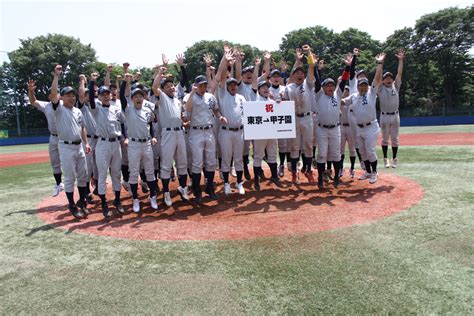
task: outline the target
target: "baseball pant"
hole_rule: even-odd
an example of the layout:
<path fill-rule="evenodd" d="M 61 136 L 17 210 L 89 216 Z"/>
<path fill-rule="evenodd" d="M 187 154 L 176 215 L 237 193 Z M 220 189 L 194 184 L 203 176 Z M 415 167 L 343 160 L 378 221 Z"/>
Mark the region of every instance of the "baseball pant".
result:
<path fill-rule="evenodd" d="M 388 146 L 390 137 L 391 141 L 391 147 L 399 147 L 399 139 L 400 117 L 398 113 L 394 115 L 382 114 L 380 116 L 380 125 L 382 133 L 382 146 Z"/>
<path fill-rule="evenodd" d="M 296 116 L 296 138 L 290 140 L 291 159 L 299 158 L 300 149 L 302 151 L 306 158 L 311 158 L 313 154 L 312 152 L 313 146 L 313 121 L 312 116 L 307 116 L 300 118 Z"/>
<path fill-rule="evenodd" d="M 266 139 L 264 140 L 254 140 L 253 143 L 254 156 L 253 165 L 255 167 L 260 167 L 263 159 L 265 155 L 265 149 L 267 153 L 267 163 L 276 163 L 277 161 L 278 142 L 277 139 Z"/>
<path fill-rule="evenodd" d="M 340 152 L 341 144 L 341 134 L 340 125 L 333 128 L 327 128 L 318 126 L 318 132 L 317 130 L 318 140 L 318 146 L 317 163 L 325 163 L 329 161 L 337 162 L 341 160 L 341 150 Z"/>
<path fill-rule="evenodd" d="M 278 139 L 278 149 L 280 153 L 286 153 L 290 152 L 289 143 L 289 139 Z"/>
<path fill-rule="evenodd" d="M 86 157 L 82 144 L 75 145 L 71 144 L 66 144 L 59 142 L 58 147 L 63 170 L 65 191 L 69 193 L 74 191 L 74 184 L 77 178 L 77 187 L 85 187 L 87 180 L 87 172 Z"/>
<path fill-rule="evenodd" d="M 313 119 L 313 147 L 317 147 L 318 143 L 317 133 L 318 129 L 318 119 L 317 115 L 313 113 L 312 117 Z"/>
<path fill-rule="evenodd" d="M 244 144 L 243 129 L 236 131 L 232 131 L 220 129 L 218 139 L 220 145 L 222 161 L 221 172 L 230 172 L 231 163 L 232 157 L 234 160 L 235 171 L 243 171 L 243 160 Z"/>
<path fill-rule="evenodd" d="M 377 160 L 376 149 L 376 145 L 378 136 L 380 132 L 379 126 L 376 120 L 370 125 L 362 128 L 358 127 L 358 139 L 360 153 L 364 161 L 369 160 L 370 162 L 374 162 Z"/>
<path fill-rule="evenodd" d="M 173 159 L 176 154 L 176 164 L 178 175 L 187 175 L 187 158 L 186 143 L 183 130 L 173 131 L 167 131 L 166 129 L 162 129 L 161 136 L 161 164 L 160 175 L 161 179 L 170 179 L 171 168 L 173 164 Z"/>
<path fill-rule="evenodd" d="M 357 127 L 357 123 L 355 118 L 354 113 L 349 110 L 348 114 L 349 126 L 350 130 L 351 128 L 351 133 L 353 136 L 354 140 L 354 144 L 355 148 L 360 148 L 360 146 L 358 142 L 359 141 L 358 134 L 359 128 Z"/>
<path fill-rule="evenodd" d="M 59 139 L 57 136 L 50 135 L 48 148 L 49 152 L 50 162 L 53 170 L 53 174 L 60 174 L 61 172 L 61 164 L 60 155 L 58 147 L 58 143 Z"/>
<path fill-rule="evenodd" d="M 200 174 L 204 164 L 206 172 L 211 172 L 215 171 L 217 166 L 216 153 L 216 141 L 213 129 L 202 130 L 198 129 L 192 129 L 191 127 L 189 138 L 191 152 L 192 158 L 192 174 Z"/>
<path fill-rule="evenodd" d="M 127 165 L 129 165 L 128 152 L 127 153 L 128 149 L 127 146 L 124 145 L 124 139 L 121 139 L 120 144 L 122 156 L 121 165 L 129 166 Z"/>
<path fill-rule="evenodd" d="M 356 156 L 355 143 L 355 138 L 350 125 L 348 126 L 341 125 L 340 127 L 341 135 L 341 147 L 340 151 L 342 155 L 345 153 L 345 147 L 346 143 L 348 144 L 350 157 L 354 157 Z"/>
<path fill-rule="evenodd" d="M 99 195 L 106 195 L 106 185 L 107 173 L 110 167 L 111 172 L 111 176 L 113 191 L 121 191 L 121 173 L 122 157 L 121 146 L 119 141 L 112 142 L 105 140 L 98 139 L 96 147 L 96 161 L 98 172 L 98 191 Z"/>
<path fill-rule="evenodd" d="M 95 179 L 96 178 L 98 177 L 98 172 L 95 160 L 95 155 L 96 157 L 95 150 L 97 139 L 95 138 L 90 138 L 88 137 L 89 144 L 91 148 L 91 150 L 90 154 L 86 155 L 86 161 L 88 174 L 87 175 L 87 181 L 89 181 L 94 174 Z"/>
<path fill-rule="evenodd" d="M 130 140 L 128 147 L 128 158 L 129 164 L 130 176 L 129 180 L 130 184 L 137 184 L 140 171 L 142 166 L 145 171 L 146 177 L 147 182 L 155 180 L 154 173 L 153 155 L 152 148 L 150 141 L 144 142 L 137 142 Z"/>
<path fill-rule="evenodd" d="M 189 130 L 185 130 L 185 139 L 187 155 L 187 170 L 192 170 L 193 161 L 192 156 L 192 151 L 190 141 L 190 130 L 188 129 Z"/>

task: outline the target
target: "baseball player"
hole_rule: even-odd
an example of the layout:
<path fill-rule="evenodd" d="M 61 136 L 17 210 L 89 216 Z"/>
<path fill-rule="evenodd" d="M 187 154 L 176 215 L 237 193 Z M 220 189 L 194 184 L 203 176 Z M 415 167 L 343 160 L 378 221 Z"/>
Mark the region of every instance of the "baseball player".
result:
<path fill-rule="evenodd" d="M 349 148 L 350 164 L 351 164 L 349 172 L 352 179 L 355 177 L 355 162 L 356 158 L 355 139 L 354 135 L 351 130 L 349 118 L 349 108 L 346 106 L 341 104 L 341 167 L 339 177 L 343 177 L 344 171 L 343 164 L 345 156 L 345 152 L 346 142 Z M 350 95 L 349 90 L 349 86 L 345 85 L 343 94 L 341 98 L 345 98 Z"/>
<path fill-rule="evenodd" d="M 238 194 L 245 194 L 242 178 L 244 166 L 243 161 L 244 142 L 243 131 L 243 103 L 246 99 L 241 95 L 237 93 L 238 89 L 238 81 L 234 78 L 226 79 L 227 75 L 226 69 L 230 61 L 234 59 L 233 53 L 229 48 L 225 47 L 225 51 L 218 69 L 218 80 L 217 97 L 219 104 L 219 112 L 218 116 L 221 123 L 221 129 L 218 135 L 218 139 L 221 150 L 223 179 L 224 177 L 224 193 L 228 196 L 231 192 L 229 180 L 229 175 L 232 157 L 233 158 L 236 172 Z"/>
<path fill-rule="evenodd" d="M 125 74 L 125 81 L 121 84 L 120 95 L 122 110 L 125 115 L 127 123 L 127 134 L 124 142 L 128 149 L 128 155 L 130 174 L 130 184 L 133 200 L 133 211 L 136 213 L 140 212 L 140 204 L 137 191 L 138 187 L 138 179 L 140 171 L 140 166 L 143 165 L 147 182 L 150 192 L 149 198 L 150 204 L 153 209 L 158 209 L 156 198 L 156 194 L 152 145 L 156 145 L 157 141 L 155 137 L 152 124 L 154 117 L 153 111 L 154 105 L 149 106 L 145 106 L 145 92 L 139 88 L 135 88 L 130 94 L 130 82 L 133 75 Z"/>
<path fill-rule="evenodd" d="M 303 53 L 301 49 L 296 49 L 296 61 L 292 73 L 292 83 L 288 84 L 285 89 L 284 100 L 295 101 L 296 123 L 296 138 L 290 140 L 292 180 L 293 183 L 299 183 L 299 179 L 297 165 L 299 158 L 300 148 L 308 161 L 309 168 L 311 168 L 313 143 L 313 123 L 311 107 L 311 98 L 314 98 L 314 83 L 315 79 L 314 72 L 314 60 L 311 64 L 308 60 L 308 76 L 302 66 Z M 305 174 L 310 182 L 314 182 L 312 173 L 309 169 Z M 305 47 L 309 53 L 309 48 L 306 44 Z"/>
<path fill-rule="evenodd" d="M 378 135 L 380 130 L 376 117 L 376 101 L 377 93 L 382 83 L 381 76 L 382 78 L 383 63 L 385 56 L 384 52 L 376 56 L 377 65 L 377 69 L 373 84 L 369 86 L 369 81 L 365 78 L 358 80 L 357 85 L 358 93 L 352 95 L 342 100 L 345 105 L 350 107 L 353 111 L 357 126 L 358 141 L 360 148 L 360 152 L 365 165 L 366 171 L 358 180 L 363 180 L 370 178 L 369 182 L 374 184 L 377 180 L 377 157 L 375 149 Z"/>
<path fill-rule="evenodd" d="M 160 174 L 162 181 L 164 196 L 164 201 L 167 206 L 171 206 L 172 202 L 169 190 L 170 173 L 173 162 L 173 159 L 176 155 L 176 160 L 179 183 L 178 192 L 183 200 L 188 201 L 189 199 L 187 184 L 187 156 L 184 134 L 181 109 L 182 109 L 181 103 L 176 96 L 176 89 L 172 77 L 164 76 L 165 67 L 160 67 L 157 75 L 154 80 L 152 89 L 155 96 L 158 100 L 156 104 L 158 108 L 158 116 L 162 130 L 161 131 L 161 169 Z"/>
<path fill-rule="evenodd" d="M 218 105 L 217 100 L 214 95 L 207 93 L 207 78 L 204 76 L 196 76 L 191 93 L 185 97 L 186 105 L 186 110 L 191 114 L 190 119 L 189 141 L 192 159 L 192 175 L 193 191 L 197 202 L 200 203 L 202 199 L 202 195 L 200 186 L 201 174 L 204 165 L 203 160 L 205 160 L 206 192 L 213 199 L 217 199 L 214 189 L 214 176 L 217 165 L 216 154 L 216 141 L 213 126 L 214 122 L 214 118 L 218 113 Z"/>
<path fill-rule="evenodd" d="M 85 155 L 90 153 L 90 148 L 86 134 L 81 111 L 75 107 L 76 101 L 76 92 L 72 87 L 68 86 L 61 89 L 61 101 L 57 93 L 59 76 L 62 74 L 62 65 L 56 65 L 53 75 L 53 80 L 51 88 L 51 101 L 55 116 L 59 139 L 58 146 L 64 174 L 65 190 L 69 205 L 68 207 L 73 216 L 80 219 L 86 217 L 89 212 L 86 206 L 86 190 L 87 168 Z M 74 184 L 76 180 L 80 197 L 76 205 L 74 201 Z M 85 152 L 81 145 L 81 141 L 85 142 Z"/>
<path fill-rule="evenodd" d="M 399 106 L 399 93 L 402 80 L 404 52 L 401 48 L 396 55 L 398 59 L 398 69 L 396 78 L 391 72 L 385 72 L 382 77 L 382 85 L 378 93 L 378 96 L 380 100 L 380 107 L 381 113 L 380 118 L 380 122 L 382 133 L 382 148 L 384 159 L 384 164 L 386 168 L 390 168 L 390 162 L 387 155 L 389 138 L 391 139 L 392 151 L 392 159 L 391 166 L 396 169 L 398 161 L 397 155 L 399 143 L 399 129 L 400 125 Z"/>
<path fill-rule="evenodd" d="M 122 135 L 121 128 L 121 124 L 124 120 L 120 106 L 111 103 L 111 93 L 109 88 L 105 86 L 101 86 L 98 91 L 98 99 L 95 99 L 93 88 L 98 77 L 98 73 L 92 73 L 89 85 L 89 98 L 90 108 L 97 124 L 96 129 L 96 134 L 98 138 L 96 146 L 96 161 L 98 172 L 98 191 L 101 203 L 103 214 L 106 219 L 111 217 L 111 213 L 106 202 L 106 183 L 107 173 L 110 167 L 113 190 L 115 194 L 115 198 L 113 204 L 117 211 L 121 216 L 125 211 L 120 200 L 122 154 L 120 146 L 120 140 Z"/>
<path fill-rule="evenodd" d="M 62 176 L 61 167 L 60 156 L 58 148 L 58 132 L 57 130 L 54 111 L 52 107 L 51 102 L 40 101 L 36 99 L 35 93 L 36 87 L 36 82 L 33 80 L 28 80 L 28 96 L 30 104 L 37 109 L 45 114 L 50 134 L 48 148 L 49 153 L 50 161 L 53 171 L 53 176 L 55 180 L 56 184 L 53 191 L 52 196 L 54 197 L 58 196 L 60 192 L 64 190 L 64 185 L 61 180 Z M 48 98 L 50 99 L 50 95 Z"/>
<path fill-rule="evenodd" d="M 341 157 L 340 144 L 341 140 L 340 121 L 340 110 L 341 98 L 345 83 L 349 78 L 349 71 L 352 60 L 348 57 L 345 58 L 346 68 L 343 73 L 341 82 L 337 88 L 334 79 L 328 78 L 321 83 L 318 74 L 315 83 L 315 89 L 316 109 L 318 120 L 318 128 L 317 132 L 318 144 L 317 164 L 318 174 L 318 188 L 323 189 L 323 178 L 326 161 L 332 161 L 335 167 L 334 186 L 337 188 L 339 184 L 339 171 L 341 167 Z"/>

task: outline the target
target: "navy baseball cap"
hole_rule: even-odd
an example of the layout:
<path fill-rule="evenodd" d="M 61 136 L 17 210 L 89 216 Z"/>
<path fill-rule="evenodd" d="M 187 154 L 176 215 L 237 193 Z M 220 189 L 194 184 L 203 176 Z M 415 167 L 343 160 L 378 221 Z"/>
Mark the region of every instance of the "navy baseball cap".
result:
<path fill-rule="evenodd" d="M 394 75 L 390 72 L 385 72 L 382 77 L 382 79 L 385 79 L 387 77 L 392 77 L 390 78 L 394 79 Z"/>
<path fill-rule="evenodd" d="M 358 81 L 357 85 L 359 86 L 363 84 L 369 85 L 369 83 L 368 79 L 364 78 L 363 78 L 359 80 Z"/>
<path fill-rule="evenodd" d="M 367 72 L 366 74 L 365 70 L 358 70 L 356 73 L 356 79 L 359 75 L 364 74 L 367 76 Z"/>
<path fill-rule="evenodd" d="M 234 78 L 229 78 L 228 80 L 227 78 L 226 84 L 228 85 L 232 83 L 238 84 L 238 81 Z"/>
<path fill-rule="evenodd" d="M 281 76 L 281 73 L 279 69 L 273 69 L 270 73 L 270 75 L 271 77 L 276 76 Z"/>
<path fill-rule="evenodd" d="M 74 94 L 76 93 L 75 89 L 70 86 L 65 86 L 67 87 L 62 88 L 60 92 L 60 95 L 63 96 L 69 93 L 74 93 Z"/>
<path fill-rule="evenodd" d="M 207 78 L 205 76 L 201 75 L 200 75 L 196 77 L 194 82 L 196 85 L 207 84 L 208 82 L 207 83 Z"/>
<path fill-rule="evenodd" d="M 270 87 L 270 83 L 265 80 L 260 80 L 258 83 L 258 89 L 262 88 L 261 87 L 266 85 L 266 86 Z"/>
<path fill-rule="evenodd" d="M 110 89 L 106 86 L 105 87 L 104 85 L 100 87 L 98 91 L 98 94 L 101 95 L 106 93 L 110 93 Z"/>
<path fill-rule="evenodd" d="M 248 66 L 242 69 L 242 74 L 243 74 L 247 72 L 252 72 L 254 71 L 254 67 L 252 66 Z"/>
<path fill-rule="evenodd" d="M 292 74 L 296 73 L 298 71 L 303 71 L 301 72 L 306 73 L 305 69 L 303 68 L 305 67 L 299 66 L 295 68 L 292 72 Z"/>
<path fill-rule="evenodd" d="M 335 85 L 335 81 L 331 78 L 328 78 L 324 80 L 321 84 L 323 87 L 327 85 L 331 84 Z"/>
<path fill-rule="evenodd" d="M 145 94 L 145 93 L 142 89 L 138 88 L 134 88 L 136 89 L 132 90 L 131 94 L 131 98 L 132 97 L 137 94 L 141 94 L 144 98 Z"/>
<path fill-rule="evenodd" d="M 160 87 L 162 88 L 164 87 L 166 83 L 170 82 L 173 83 L 174 81 L 173 82 L 173 78 L 172 76 L 168 76 L 164 78 L 163 78 L 160 83 Z"/>
<path fill-rule="evenodd" d="M 350 88 L 347 84 L 344 88 L 344 90 L 350 90 Z"/>

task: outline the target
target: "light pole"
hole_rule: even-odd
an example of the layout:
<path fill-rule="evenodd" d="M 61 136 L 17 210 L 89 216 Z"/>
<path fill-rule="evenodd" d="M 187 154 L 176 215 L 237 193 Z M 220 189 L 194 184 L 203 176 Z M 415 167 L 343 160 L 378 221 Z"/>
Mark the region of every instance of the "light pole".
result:
<path fill-rule="evenodd" d="M 13 88 L 14 94 L 14 101 L 16 116 L 17 127 L 17 131 L 18 135 L 21 135 L 20 121 L 19 116 L 18 103 L 17 87 L 15 77 L 13 72 L 13 76 L 11 76 L 11 83 Z M 0 51 L 1 52 L 6 54 L 8 58 L 9 60 L 9 58 L 8 54 L 11 52 L 5 51 Z"/>

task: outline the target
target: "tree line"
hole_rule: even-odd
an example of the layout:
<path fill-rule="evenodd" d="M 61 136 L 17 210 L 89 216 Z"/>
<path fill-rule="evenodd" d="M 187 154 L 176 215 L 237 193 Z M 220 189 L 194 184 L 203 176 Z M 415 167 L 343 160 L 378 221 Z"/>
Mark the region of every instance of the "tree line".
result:
<path fill-rule="evenodd" d="M 337 79 L 343 67 L 343 56 L 355 48 L 359 48 L 361 52 L 357 68 L 366 70 L 372 79 L 376 68 L 374 56 L 382 51 L 386 53 L 385 71 L 390 71 L 396 75 L 397 61 L 395 54 L 400 48 L 404 48 L 406 57 L 402 88 L 400 94 L 400 106 L 415 116 L 426 116 L 442 113 L 441 109 L 460 107 L 472 109 L 474 92 L 473 61 L 473 44 L 474 6 L 464 8 L 449 8 L 425 15 L 418 19 L 414 27 L 406 27 L 396 31 L 383 42 L 375 40 L 366 32 L 353 28 L 338 33 L 323 26 L 314 26 L 292 31 L 284 36 L 277 51 L 272 51 L 273 67 L 280 67 L 282 59 L 291 67 L 295 59 L 295 48 L 308 44 L 317 55 L 327 63 L 322 78 L 329 77 Z M 79 74 L 89 74 L 94 71 L 104 74 L 108 63 L 97 60 L 96 52 L 90 44 L 86 45 L 72 37 L 59 34 L 50 34 L 21 40 L 21 47 L 9 54 L 10 61 L 0 66 L 0 90 L 1 94 L 0 117 L 0 129 L 16 130 L 16 114 L 14 104 L 19 104 L 20 127 L 24 130 L 46 127 L 46 122 L 43 114 L 28 106 L 26 81 L 31 78 L 36 80 L 38 89 L 37 94 L 39 100 L 46 100 L 51 78 L 51 71 L 57 63 L 63 65 L 64 75 L 60 84 L 77 86 Z M 209 54 L 213 57 L 216 68 L 221 57 L 223 45 L 238 46 L 245 54 L 244 66 L 252 64 L 257 56 L 262 56 L 264 51 L 259 48 L 242 43 L 233 43 L 224 40 L 198 41 L 186 49 L 185 54 L 188 74 L 191 81 L 196 75 L 205 74 L 204 54 Z M 141 82 L 150 87 L 154 71 L 152 67 L 144 67 L 130 70 L 142 73 Z M 114 65 L 112 76 L 122 74 L 122 65 Z M 177 76 L 179 67 L 171 63 L 170 71 Z"/>

